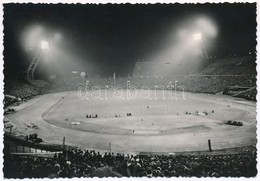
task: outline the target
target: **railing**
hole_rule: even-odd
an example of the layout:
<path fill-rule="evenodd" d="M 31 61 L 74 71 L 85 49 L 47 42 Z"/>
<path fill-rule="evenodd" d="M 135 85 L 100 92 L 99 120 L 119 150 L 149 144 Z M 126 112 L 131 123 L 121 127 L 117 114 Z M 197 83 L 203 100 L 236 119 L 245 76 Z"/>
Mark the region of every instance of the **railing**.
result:
<path fill-rule="evenodd" d="M 4 136 L 4 152 L 5 154 L 16 153 L 45 153 L 61 151 L 65 149 L 71 148 L 75 148 L 70 146 L 58 144 L 53 144 L 41 142 L 42 143 L 35 143 L 32 141 L 28 140 L 27 141 L 25 136 L 21 135 L 18 136 L 13 134 L 7 133 L 5 133 Z"/>

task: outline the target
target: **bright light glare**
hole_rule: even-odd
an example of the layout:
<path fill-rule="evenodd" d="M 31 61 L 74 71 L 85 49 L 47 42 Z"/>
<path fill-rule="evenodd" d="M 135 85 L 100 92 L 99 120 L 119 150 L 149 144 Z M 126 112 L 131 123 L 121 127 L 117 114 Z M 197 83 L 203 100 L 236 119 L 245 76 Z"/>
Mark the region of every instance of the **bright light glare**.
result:
<path fill-rule="evenodd" d="M 61 40 L 62 39 L 62 35 L 60 33 L 56 32 L 55 34 L 54 32 L 54 40 L 57 42 Z"/>
<path fill-rule="evenodd" d="M 197 28 L 201 28 L 201 30 L 203 33 L 204 34 L 208 36 L 206 37 L 213 38 L 217 36 L 217 28 L 214 22 L 207 17 L 203 16 L 205 17 L 199 17 L 196 22 L 195 20 L 195 25 Z"/>
<path fill-rule="evenodd" d="M 41 43 L 41 49 L 44 50 L 49 50 L 49 43 L 46 41 L 42 40 Z"/>
<path fill-rule="evenodd" d="M 163 52 L 163 56 L 168 57 L 172 56 L 173 57 L 185 55 L 185 57 L 191 56 L 192 57 L 197 56 L 195 55 L 200 55 L 202 50 L 205 46 L 211 49 L 211 45 L 214 40 L 217 36 L 218 32 L 218 28 L 216 23 L 214 20 L 207 16 L 200 14 L 197 15 L 189 16 L 181 18 L 177 24 L 174 21 L 174 26 L 177 27 L 173 29 L 172 34 L 170 34 L 169 43 L 169 50 L 167 50 Z M 162 56 L 161 53 L 160 56 Z"/>
<path fill-rule="evenodd" d="M 21 32 L 21 43 L 23 47 L 27 50 L 29 50 L 34 49 L 34 48 L 39 46 L 41 38 L 42 38 L 44 33 L 44 29 L 39 25 L 32 25 L 27 27 L 22 31 Z"/>
<path fill-rule="evenodd" d="M 193 36 L 193 40 L 198 41 L 202 39 L 202 34 L 200 33 L 194 33 Z"/>

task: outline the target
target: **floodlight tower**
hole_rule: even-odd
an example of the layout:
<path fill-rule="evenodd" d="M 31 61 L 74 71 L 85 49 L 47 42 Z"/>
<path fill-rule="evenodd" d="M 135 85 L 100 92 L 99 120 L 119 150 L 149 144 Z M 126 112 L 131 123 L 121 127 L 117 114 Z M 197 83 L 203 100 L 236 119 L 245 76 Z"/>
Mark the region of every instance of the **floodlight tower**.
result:
<path fill-rule="evenodd" d="M 202 46 L 202 52 L 201 50 L 202 57 L 208 58 L 208 54 L 204 45 L 202 41 L 202 37 L 203 38 L 201 33 L 199 32 L 200 33 L 195 33 L 192 35 L 193 41 L 196 41 L 201 42 Z"/>
<path fill-rule="evenodd" d="M 34 80 L 34 73 L 44 52 L 49 51 L 49 43 L 47 41 L 43 40 L 40 43 L 40 47 L 38 51 L 34 57 L 27 70 L 27 77 L 26 77 L 28 81 L 30 80 Z"/>

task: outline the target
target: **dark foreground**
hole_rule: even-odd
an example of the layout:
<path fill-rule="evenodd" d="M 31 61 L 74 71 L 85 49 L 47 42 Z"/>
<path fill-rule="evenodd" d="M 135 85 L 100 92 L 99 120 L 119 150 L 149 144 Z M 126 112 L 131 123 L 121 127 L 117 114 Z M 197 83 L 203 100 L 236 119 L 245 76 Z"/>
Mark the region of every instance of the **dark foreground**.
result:
<path fill-rule="evenodd" d="M 4 178 L 42 178 L 46 177 L 53 178 L 61 178 L 66 177 L 70 178 L 75 177 L 181 177 L 189 177 L 193 176 L 198 177 L 253 177 L 257 175 L 256 162 L 256 153 L 255 149 L 249 149 L 245 148 L 238 152 L 215 154 L 210 153 L 206 154 L 198 154 L 190 153 L 171 155 L 129 155 L 109 153 L 102 155 L 98 152 L 92 151 L 85 151 L 78 149 L 67 150 L 57 154 L 55 154 L 53 158 L 41 157 L 6 155 L 4 157 Z"/>

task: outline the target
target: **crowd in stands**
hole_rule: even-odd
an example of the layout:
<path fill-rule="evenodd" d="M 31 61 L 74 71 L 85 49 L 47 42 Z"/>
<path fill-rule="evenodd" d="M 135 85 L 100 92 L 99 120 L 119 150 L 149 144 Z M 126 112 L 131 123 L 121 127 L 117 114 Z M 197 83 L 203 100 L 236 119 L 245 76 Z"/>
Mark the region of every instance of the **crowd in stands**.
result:
<path fill-rule="evenodd" d="M 109 89 L 110 88 L 116 86 L 125 89 L 129 88 L 133 86 L 138 89 L 140 89 L 144 86 L 150 89 L 169 89 L 169 83 L 172 82 L 172 89 L 175 85 L 175 81 L 179 81 L 176 84 L 177 90 L 182 91 L 182 90 L 186 91 L 195 92 L 215 94 L 216 93 L 221 93 L 229 86 L 239 86 L 254 87 L 256 84 L 256 80 L 255 76 L 244 76 L 228 75 L 224 76 L 210 75 L 185 75 L 187 76 L 163 77 L 137 77 L 125 78 L 121 77 L 116 79 L 116 82 L 112 77 L 108 78 L 90 78 L 86 79 L 78 78 L 80 79 L 74 78 L 68 78 L 65 80 L 55 80 L 55 84 L 57 84 L 65 90 L 67 91 L 72 90 L 77 90 L 80 86 L 83 87 L 87 86 L 89 90 L 90 89 L 97 86 L 102 89 L 105 89 L 107 85 Z M 250 96 L 243 96 L 243 98 L 254 100 L 256 96 L 255 92 L 251 92 Z M 131 81 L 128 84 L 127 81 Z M 63 84 L 64 81 L 67 84 Z"/>
<path fill-rule="evenodd" d="M 238 97 L 244 98 L 249 100 L 253 100 L 256 101 L 257 89 L 256 87 L 253 87 L 245 91 L 242 91 L 236 94 L 235 96 Z"/>
<path fill-rule="evenodd" d="M 4 102 L 5 107 L 17 101 L 18 100 L 26 100 L 26 99 L 39 94 L 40 92 L 40 90 L 36 87 L 23 80 L 16 79 L 12 80 L 5 79 L 4 82 L 4 95 L 9 95 L 5 97 Z"/>
<path fill-rule="evenodd" d="M 175 81 L 179 81 L 176 84 L 177 90 L 182 91 L 182 90 L 187 91 L 194 92 L 209 93 L 213 94 L 223 92 L 229 86 L 238 86 L 255 87 L 256 83 L 256 79 L 255 76 L 221 76 L 209 75 L 205 76 L 197 75 L 185 75 L 187 76 L 164 77 L 133 77 L 129 78 L 121 77 L 116 79 L 116 82 L 112 77 L 108 78 L 75 78 L 57 79 L 52 82 L 53 86 L 49 86 L 48 89 L 56 89 L 51 91 L 43 88 L 38 88 L 24 81 L 20 81 L 18 80 L 6 83 L 4 89 L 5 90 L 4 95 L 11 95 L 11 97 L 5 96 L 5 105 L 9 105 L 17 100 L 12 98 L 12 96 L 19 99 L 24 100 L 33 96 L 37 95 L 41 92 L 65 91 L 78 90 L 79 87 L 83 87 L 87 86 L 89 88 L 97 86 L 104 90 L 107 85 L 110 88 L 114 86 L 122 87 L 120 88 L 125 89 L 132 86 L 138 89 L 142 88 L 143 86 L 147 87 L 151 89 L 169 89 L 169 83 L 172 82 L 172 86 L 175 86 Z M 236 95 L 236 97 L 240 97 L 251 100 L 256 100 L 256 90 L 250 90 Z M 127 81 L 131 81 L 128 84 Z"/>
<path fill-rule="evenodd" d="M 248 75 L 246 76 L 252 75 L 256 75 L 256 67 L 255 58 L 253 57 L 246 57 L 236 58 L 232 57 L 234 58 L 216 59 L 209 63 L 209 65 L 204 68 L 198 73 L 196 74 L 203 75 Z"/>
<path fill-rule="evenodd" d="M 5 94 L 11 95 L 20 98 L 25 98 L 39 94 L 39 90 L 34 86 L 30 85 L 28 82 L 21 80 L 17 80 L 18 79 L 14 80 L 5 80 L 4 90 Z"/>
<path fill-rule="evenodd" d="M 17 80 L 19 79 L 11 80 L 5 79 L 4 94 L 10 96 L 5 96 L 5 107 L 15 102 L 18 98 L 23 100 L 40 93 L 60 91 L 67 91 L 76 90 L 81 86 L 90 88 L 94 86 L 98 86 L 104 90 L 106 85 L 109 87 L 118 86 L 124 89 L 130 86 L 134 86 L 141 89 L 143 85 L 153 90 L 157 85 L 159 89 L 166 89 L 170 81 L 174 85 L 175 81 L 178 81 L 177 86 L 182 86 L 178 90 L 182 90 L 194 92 L 210 93 L 214 94 L 223 92 L 226 87 L 231 86 L 239 86 L 256 87 L 256 68 L 255 62 L 252 57 L 243 57 L 241 58 L 232 58 L 217 60 L 219 59 L 214 60 L 201 70 L 193 74 L 191 72 L 184 74 L 163 74 L 160 76 L 137 76 L 133 75 L 132 77 L 118 77 L 120 76 L 103 78 L 99 77 L 73 77 L 59 78 L 50 80 L 50 84 L 47 86 L 39 88 L 23 80 Z M 239 94 L 233 94 L 237 97 L 240 97 L 251 100 L 256 100 L 256 90 L 253 89 Z M 135 70 L 139 65 L 137 62 Z M 13 100 L 12 96 L 17 98 Z M 131 81 L 128 85 L 127 81 Z"/>
<path fill-rule="evenodd" d="M 254 76 L 187 76 L 185 81 L 180 82 L 180 84 L 185 86 L 185 90 L 194 92 L 211 93 L 218 93 L 223 91 L 226 87 L 231 86 L 246 86 L 251 87 L 255 85 L 256 85 L 256 80 Z"/>
<path fill-rule="evenodd" d="M 4 162 L 4 178 L 41 178 L 46 177 L 53 178 L 64 177 L 68 178 L 77 177 L 154 177 L 189 177 L 193 176 L 198 177 L 251 177 L 256 176 L 257 172 L 256 165 L 256 151 L 246 150 L 238 153 L 228 154 L 220 154 L 212 155 L 208 154 L 198 155 L 190 154 L 184 155 L 135 155 L 137 156 L 109 153 L 101 154 L 95 151 L 85 151 L 78 149 L 72 149 L 54 155 L 54 158 L 32 157 L 26 157 L 5 155 Z"/>
<path fill-rule="evenodd" d="M 139 67 L 140 65 L 147 66 L 151 64 L 150 62 L 144 63 L 137 62 L 133 77 L 116 77 L 115 79 L 111 76 L 112 77 L 100 78 L 95 77 L 83 78 L 72 78 L 60 79 L 54 80 L 54 84 L 64 88 L 64 90 L 77 90 L 79 86 L 86 86 L 90 88 L 94 86 L 98 86 L 104 89 L 106 85 L 109 87 L 118 86 L 124 89 L 130 86 L 135 86 L 135 88 L 142 88 L 143 86 L 147 87 L 151 89 L 155 89 L 156 85 L 160 89 L 166 89 L 171 81 L 174 87 L 176 81 L 178 81 L 177 86 L 181 86 L 180 90 L 190 91 L 192 92 L 211 93 L 209 94 L 222 93 L 229 86 L 237 86 L 256 87 L 256 65 L 254 59 L 251 57 L 243 57 L 241 58 L 236 58 L 218 59 L 214 60 L 201 70 L 195 73 L 173 74 L 169 73 L 166 75 L 162 73 L 156 76 L 153 71 L 146 67 L 147 71 L 140 75 Z M 239 94 L 243 98 L 251 100 L 256 100 L 256 91 L 249 92 L 244 92 L 245 95 Z M 138 76 L 135 75 L 135 72 L 139 72 Z M 128 84 L 127 81 L 131 81 Z M 249 95 L 246 93 L 250 93 Z"/>

